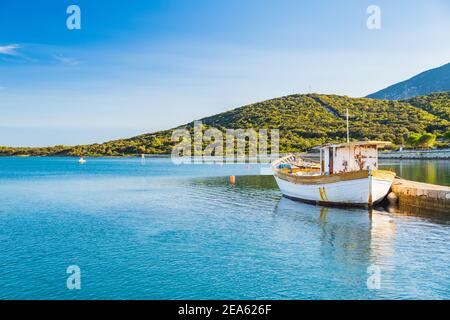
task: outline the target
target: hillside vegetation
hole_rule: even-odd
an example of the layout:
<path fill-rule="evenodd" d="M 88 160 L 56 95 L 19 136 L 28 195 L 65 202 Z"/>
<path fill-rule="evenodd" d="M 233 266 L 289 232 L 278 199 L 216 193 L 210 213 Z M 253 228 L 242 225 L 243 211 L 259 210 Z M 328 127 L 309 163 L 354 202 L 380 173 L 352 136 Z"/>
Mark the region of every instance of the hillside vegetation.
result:
<path fill-rule="evenodd" d="M 222 131 L 226 129 L 280 129 L 280 152 L 293 152 L 304 151 L 314 146 L 331 142 L 344 142 L 346 137 L 345 109 L 349 108 L 350 120 L 350 135 L 353 140 L 364 140 L 371 139 L 392 141 L 396 145 L 431 147 L 429 136 L 436 138 L 440 146 L 447 146 L 450 127 L 450 92 L 417 97 L 407 100 L 393 101 L 320 94 L 291 95 L 252 104 L 201 119 L 204 129 L 214 127 Z M 0 155 L 34 155 L 43 156 L 52 155 L 75 156 L 120 156 L 142 154 L 169 154 L 176 143 L 171 141 L 172 129 L 98 144 L 73 146 L 58 146 L 43 148 L 24 148 L 0 147 Z M 420 137 L 425 134 L 427 144 L 416 144 Z M 193 122 L 177 128 L 185 127 L 192 131 Z"/>

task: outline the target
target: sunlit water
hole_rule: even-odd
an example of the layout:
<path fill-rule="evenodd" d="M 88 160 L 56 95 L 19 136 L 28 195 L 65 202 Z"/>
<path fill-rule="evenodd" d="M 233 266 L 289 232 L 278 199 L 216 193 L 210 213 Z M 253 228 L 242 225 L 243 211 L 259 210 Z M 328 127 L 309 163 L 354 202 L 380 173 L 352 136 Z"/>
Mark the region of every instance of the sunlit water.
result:
<path fill-rule="evenodd" d="M 85 165 L 79 165 L 73 158 L 0 158 L 0 298 L 5 299 L 262 299 L 450 299 L 450 216 L 390 214 L 380 208 L 369 214 L 368 210 L 327 208 L 299 203 L 282 197 L 271 176 L 253 176 L 260 172 L 256 165 L 191 165 L 175 166 L 167 159 L 89 159 Z M 81 269 L 81 290 L 69 290 L 66 286 L 68 265 L 78 265 Z M 368 289 L 369 266 L 375 266 L 381 270 L 380 289 Z M 443 183 L 449 183 L 447 162 L 430 162 L 438 172 L 434 175 Z M 403 162 L 403 172 L 407 163 L 412 178 L 423 169 L 423 163 Z M 236 186 L 230 185 L 227 178 L 232 174 L 237 176 Z M 386 165 L 398 169 L 401 164 L 391 161 Z"/>

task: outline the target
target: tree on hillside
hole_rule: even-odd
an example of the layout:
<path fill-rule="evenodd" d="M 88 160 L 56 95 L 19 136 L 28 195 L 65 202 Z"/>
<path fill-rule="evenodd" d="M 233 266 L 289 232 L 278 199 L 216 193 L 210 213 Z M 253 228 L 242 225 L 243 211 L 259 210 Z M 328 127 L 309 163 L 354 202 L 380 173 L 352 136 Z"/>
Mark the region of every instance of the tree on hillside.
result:
<path fill-rule="evenodd" d="M 430 133 L 423 133 L 425 134 L 421 135 L 417 142 L 417 145 L 421 148 L 432 148 L 435 142 L 436 138 L 436 136 Z"/>
<path fill-rule="evenodd" d="M 447 131 L 443 136 L 445 140 L 446 140 L 450 141 L 450 131 Z"/>
<path fill-rule="evenodd" d="M 418 145 L 418 142 L 421 136 L 419 133 L 411 133 L 406 140 L 406 143 L 408 146 L 415 147 Z"/>

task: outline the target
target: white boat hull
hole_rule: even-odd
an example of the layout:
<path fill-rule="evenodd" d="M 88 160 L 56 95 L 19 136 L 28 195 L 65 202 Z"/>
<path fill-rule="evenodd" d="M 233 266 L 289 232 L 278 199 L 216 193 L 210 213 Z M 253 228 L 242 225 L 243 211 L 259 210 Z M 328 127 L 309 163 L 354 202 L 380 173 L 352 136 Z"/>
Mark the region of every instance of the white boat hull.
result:
<path fill-rule="evenodd" d="M 275 176 L 276 181 L 283 195 L 293 199 L 320 204 L 351 205 L 369 205 L 381 201 L 388 193 L 392 183 L 392 179 L 380 179 L 375 177 L 371 177 L 320 184 L 308 184 L 294 183 Z"/>

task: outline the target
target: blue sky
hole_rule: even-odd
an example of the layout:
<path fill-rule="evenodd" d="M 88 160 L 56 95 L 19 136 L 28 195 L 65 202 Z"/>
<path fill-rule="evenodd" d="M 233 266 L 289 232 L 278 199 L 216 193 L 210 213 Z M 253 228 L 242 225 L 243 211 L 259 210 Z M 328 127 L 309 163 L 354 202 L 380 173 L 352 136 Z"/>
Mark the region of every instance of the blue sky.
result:
<path fill-rule="evenodd" d="M 423 71 L 449 62 L 450 6 L 448 1 L 360 1 L 218 0 L 162 1 L 50 0 L 31 1 L 19 0 L 1 0 L 0 8 L 0 145 L 35 146 L 100 142 L 168 128 L 246 104 L 293 93 L 319 92 L 355 96 L 363 96 Z M 66 8 L 74 3 L 81 8 L 81 30 L 68 30 L 66 26 Z M 381 8 L 381 30 L 368 30 L 366 8 L 373 3 Z"/>

